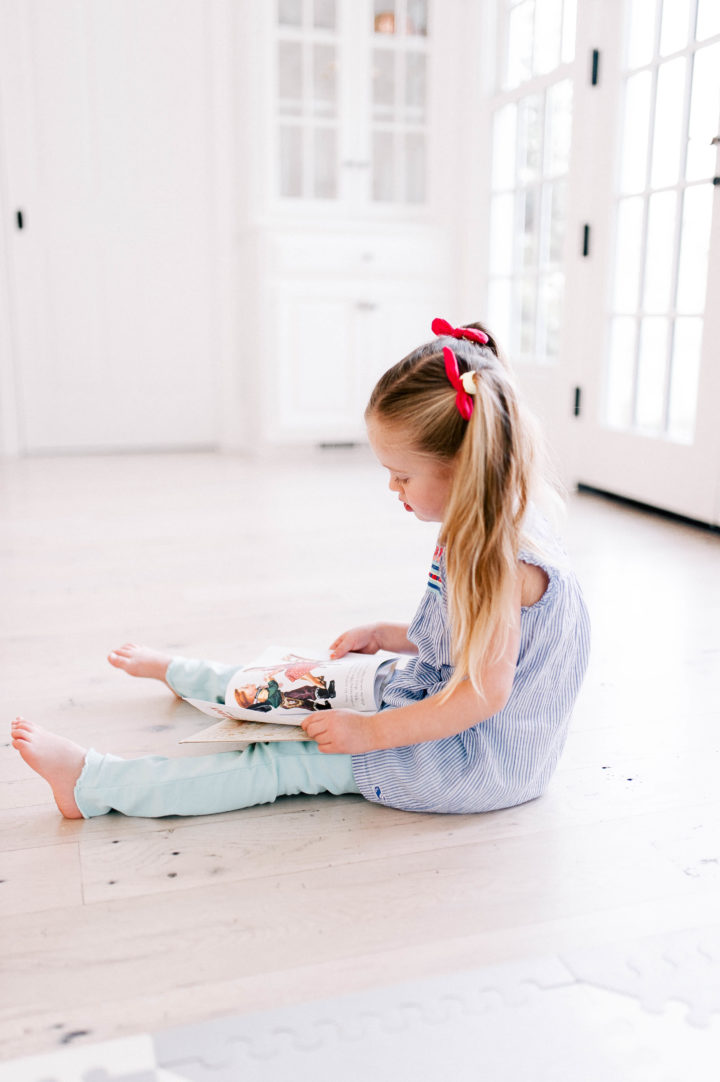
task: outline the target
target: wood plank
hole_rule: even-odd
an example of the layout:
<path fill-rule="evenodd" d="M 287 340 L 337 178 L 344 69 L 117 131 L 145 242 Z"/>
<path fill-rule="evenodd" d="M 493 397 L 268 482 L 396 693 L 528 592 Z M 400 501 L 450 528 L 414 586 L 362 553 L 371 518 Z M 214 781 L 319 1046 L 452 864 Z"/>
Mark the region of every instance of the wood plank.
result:
<path fill-rule="evenodd" d="M 50 845 L 37 849 L 29 848 L 3 853 L 0 865 L 0 916 L 7 917 L 23 914 L 35 914 L 52 910 L 79 908 L 83 905 L 82 881 L 78 844 L 61 845 Z"/>

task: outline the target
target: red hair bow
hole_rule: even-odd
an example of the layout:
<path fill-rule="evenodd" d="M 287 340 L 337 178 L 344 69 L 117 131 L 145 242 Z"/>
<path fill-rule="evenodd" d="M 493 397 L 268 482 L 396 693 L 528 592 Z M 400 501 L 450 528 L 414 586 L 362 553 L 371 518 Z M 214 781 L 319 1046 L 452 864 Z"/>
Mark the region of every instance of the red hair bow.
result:
<path fill-rule="evenodd" d="M 489 336 L 483 332 L 470 328 L 461 327 L 457 328 L 452 327 L 445 319 L 437 318 L 432 321 L 431 328 L 433 332 L 437 336 L 450 336 L 457 339 L 467 339 L 482 345 L 489 343 Z"/>
<path fill-rule="evenodd" d="M 446 373 L 451 384 L 457 392 L 456 399 L 456 407 L 463 418 L 468 421 L 473 413 L 474 403 L 471 396 L 465 388 L 461 378 L 457 359 L 452 349 L 444 346 L 443 353 Z"/>

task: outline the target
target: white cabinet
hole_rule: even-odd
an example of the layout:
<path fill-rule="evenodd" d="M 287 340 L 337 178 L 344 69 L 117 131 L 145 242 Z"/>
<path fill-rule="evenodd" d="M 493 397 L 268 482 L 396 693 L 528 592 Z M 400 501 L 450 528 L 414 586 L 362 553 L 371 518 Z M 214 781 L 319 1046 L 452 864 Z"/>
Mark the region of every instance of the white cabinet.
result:
<path fill-rule="evenodd" d="M 363 413 L 373 386 L 381 373 L 431 336 L 431 319 L 449 310 L 451 276 L 447 246 L 436 231 L 420 229 L 410 234 L 399 232 L 390 239 L 384 235 L 280 231 L 265 237 L 264 275 L 266 283 L 264 348 L 274 363 L 261 365 L 257 432 L 262 443 L 334 443 L 353 442 L 365 439 Z"/>
<path fill-rule="evenodd" d="M 263 82 L 267 107 L 251 128 L 239 134 L 247 156 L 263 165 L 248 199 L 251 241 L 242 245 L 246 291 L 258 351 L 270 348 L 272 365 L 263 364 L 254 384 L 255 440 L 261 443 L 336 443 L 365 439 L 363 412 L 372 386 L 384 370 L 431 336 L 430 324 L 435 315 L 455 316 L 457 261 L 450 258 L 450 228 L 454 207 L 451 184 L 437 185 L 432 163 L 445 181 L 448 175 L 443 118 L 455 91 L 452 70 L 436 81 L 431 78 L 437 49 L 450 56 L 460 6 L 454 2 L 442 10 L 434 0 L 275 0 L 253 26 L 262 42 L 246 85 Z"/>

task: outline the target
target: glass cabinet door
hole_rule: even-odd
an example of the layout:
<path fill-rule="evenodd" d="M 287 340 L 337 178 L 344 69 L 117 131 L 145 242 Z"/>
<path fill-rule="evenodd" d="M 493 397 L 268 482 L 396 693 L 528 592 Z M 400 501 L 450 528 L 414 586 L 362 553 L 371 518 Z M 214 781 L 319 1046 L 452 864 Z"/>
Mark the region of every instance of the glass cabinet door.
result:
<path fill-rule="evenodd" d="M 277 194 L 282 198 L 332 200 L 337 198 L 339 189 L 338 134 L 339 118 L 339 45 L 337 0 L 277 0 L 276 55 Z"/>
<path fill-rule="evenodd" d="M 370 120 L 371 170 L 370 199 L 376 203 L 422 204 L 426 201 L 428 49 L 428 0 L 373 0 L 372 17 Z"/>
<path fill-rule="evenodd" d="M 282 200 L 320 200 L 364 206 L 383 204 L 422 205 L 426 200 L 428 122 L 429 0 L 275 0 L 274 82 L 275 194 Z"/>

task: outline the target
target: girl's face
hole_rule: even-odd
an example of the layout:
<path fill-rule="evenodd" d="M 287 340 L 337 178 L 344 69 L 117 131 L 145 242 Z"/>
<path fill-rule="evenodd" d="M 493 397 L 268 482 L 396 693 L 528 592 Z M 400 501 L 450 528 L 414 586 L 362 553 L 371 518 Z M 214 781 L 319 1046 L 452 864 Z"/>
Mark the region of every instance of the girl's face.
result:
<path fill-rule="evenodd" d="M 377 459 L 390 473 L 389 489 L 395 492 L 407 511 L 412 512 L 422 521 L 443 522 L 449 500 L 454 472 L 452 465 L 415 450 L 401 431 L 375 418 L 370 418 L 367 427 L 369 441 Z"/>

